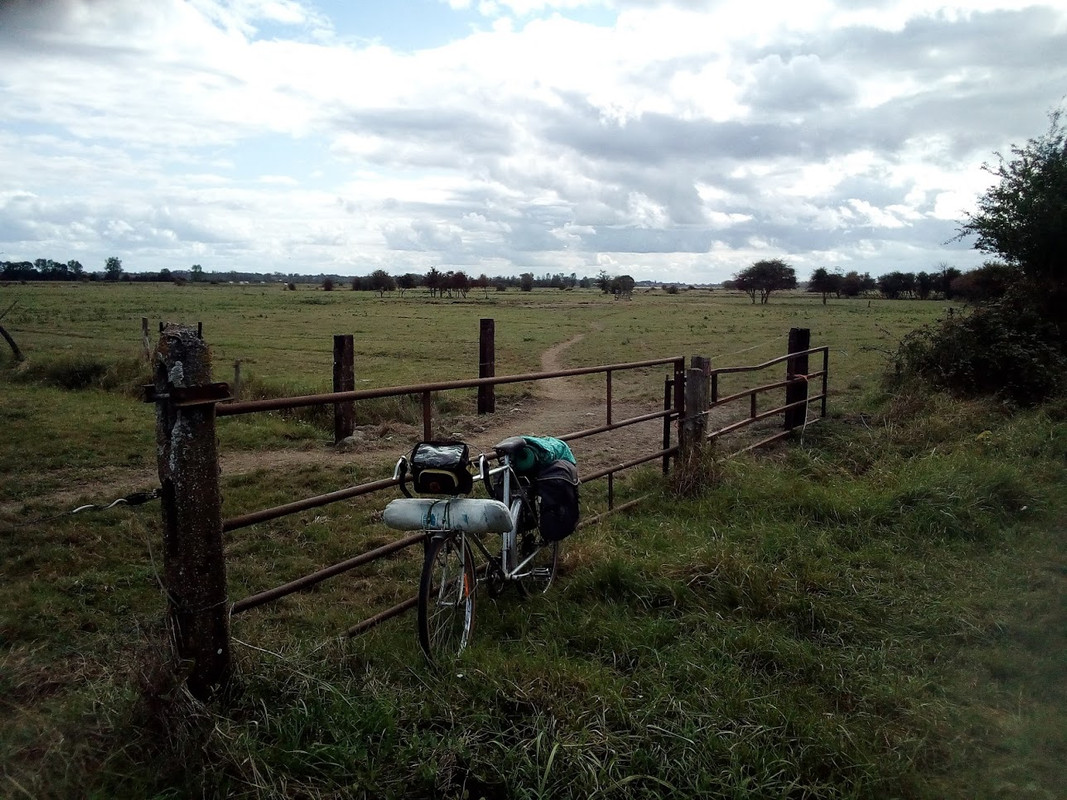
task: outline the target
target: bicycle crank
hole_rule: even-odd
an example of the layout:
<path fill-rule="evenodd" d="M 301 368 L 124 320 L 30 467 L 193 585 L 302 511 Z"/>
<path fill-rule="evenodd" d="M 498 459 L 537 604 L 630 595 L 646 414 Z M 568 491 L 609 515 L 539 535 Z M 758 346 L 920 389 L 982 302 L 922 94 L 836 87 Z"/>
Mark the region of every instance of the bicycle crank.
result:
<path fill-rule="evenodd" d="M 499 559 L 491 559 L 486 563 L 485 572 L 485 584 L 490 597 L 497 598 L 503 593 L 506 583 L 506 579 Z"/>

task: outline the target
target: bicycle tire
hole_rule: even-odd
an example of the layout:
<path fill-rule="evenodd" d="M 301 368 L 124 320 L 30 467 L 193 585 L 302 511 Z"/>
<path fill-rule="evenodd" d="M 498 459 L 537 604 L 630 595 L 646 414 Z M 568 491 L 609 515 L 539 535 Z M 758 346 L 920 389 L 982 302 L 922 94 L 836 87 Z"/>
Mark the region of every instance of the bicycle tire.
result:
<path fill-rule="evenodd" d="M 517 582 L 519 592 L 522 598 L 546 593 L 554 581 L 558 568 L 560 542 L 542 543 L 536 530 L 518 535 L 517 555 L 519 560 L 525 559 L 537 547 L 537 553 L 535 559 L 527 568 Z"/>
<path fill-rule="evenodd" d="M 428 661 L 434 664 L 441 664 L 455 659 L 470 642 L 474 627 L 476 577 L 472 553 L 464 538 L 457 535 L 445 535 L 431 539 L 428 545 L 420 581 L 417 607 L 419 643 Z"/>

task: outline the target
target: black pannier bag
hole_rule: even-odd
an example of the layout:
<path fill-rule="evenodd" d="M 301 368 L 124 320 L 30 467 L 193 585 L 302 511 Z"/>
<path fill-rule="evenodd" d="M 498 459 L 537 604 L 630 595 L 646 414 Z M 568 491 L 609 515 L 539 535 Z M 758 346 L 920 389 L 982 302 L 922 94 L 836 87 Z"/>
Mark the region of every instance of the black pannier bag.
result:
<path fill-rule="evenodd" d="M 469 449 L 465 443 L 453 441 L 419 442 L 413 450 L 409 459 L 413 487 L 417 493 L 455 495 L 471 493 L 473 486 L 473 477 L 469 470 Z"/>
<path fill-rule="evenodd" d="M 542 539 L 549 542 L 561 540 L 575 532 L 579 518 L 579 481 L 577 467 L 569 461 L 561 459 L 551 463 L 538 472 L 536 479 L 537 492 L 540 499 L 539 524 Z"/>

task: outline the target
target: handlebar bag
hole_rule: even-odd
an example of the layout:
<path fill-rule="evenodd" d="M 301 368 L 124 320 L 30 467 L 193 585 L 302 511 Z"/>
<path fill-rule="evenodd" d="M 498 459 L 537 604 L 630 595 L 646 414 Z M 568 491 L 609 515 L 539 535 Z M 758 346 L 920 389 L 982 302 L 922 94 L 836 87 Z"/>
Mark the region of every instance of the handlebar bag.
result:
<path fill-rule="evenodd" d="M 536 477 L 536 483 L 539 500 L 539 526 L 542 538 L 549 542 L 561 540 L 575 532 L 579 518 L 579 481 L 577 467 L 571 461 L 559 459 L 540 470 Z"/>
<path fill-rule="evenodd" d="M 433 494 L 456 495 L 471 493 L 473 486 L 473 477 L 469 470 L 469 448 L 465 443 L 456 441 L 432 441 L 418 443 L 414 448 L 409 459 L 413 487 L 419 494 Z"/>

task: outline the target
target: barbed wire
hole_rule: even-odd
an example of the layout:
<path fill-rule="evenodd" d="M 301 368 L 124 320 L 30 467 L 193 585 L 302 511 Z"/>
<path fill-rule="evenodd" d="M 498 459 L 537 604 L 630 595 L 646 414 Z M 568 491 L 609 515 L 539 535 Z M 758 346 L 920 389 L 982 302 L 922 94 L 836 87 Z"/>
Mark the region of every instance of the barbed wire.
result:
<path fill-rule="evenodd" d="M 741 349 L 730 353 L 713 355 L 711 358 L 714 363 L 720 360 L 744 353 L 779 341 L 781 337 L 773 337 L 765 340 L 752 346 Z"/>

